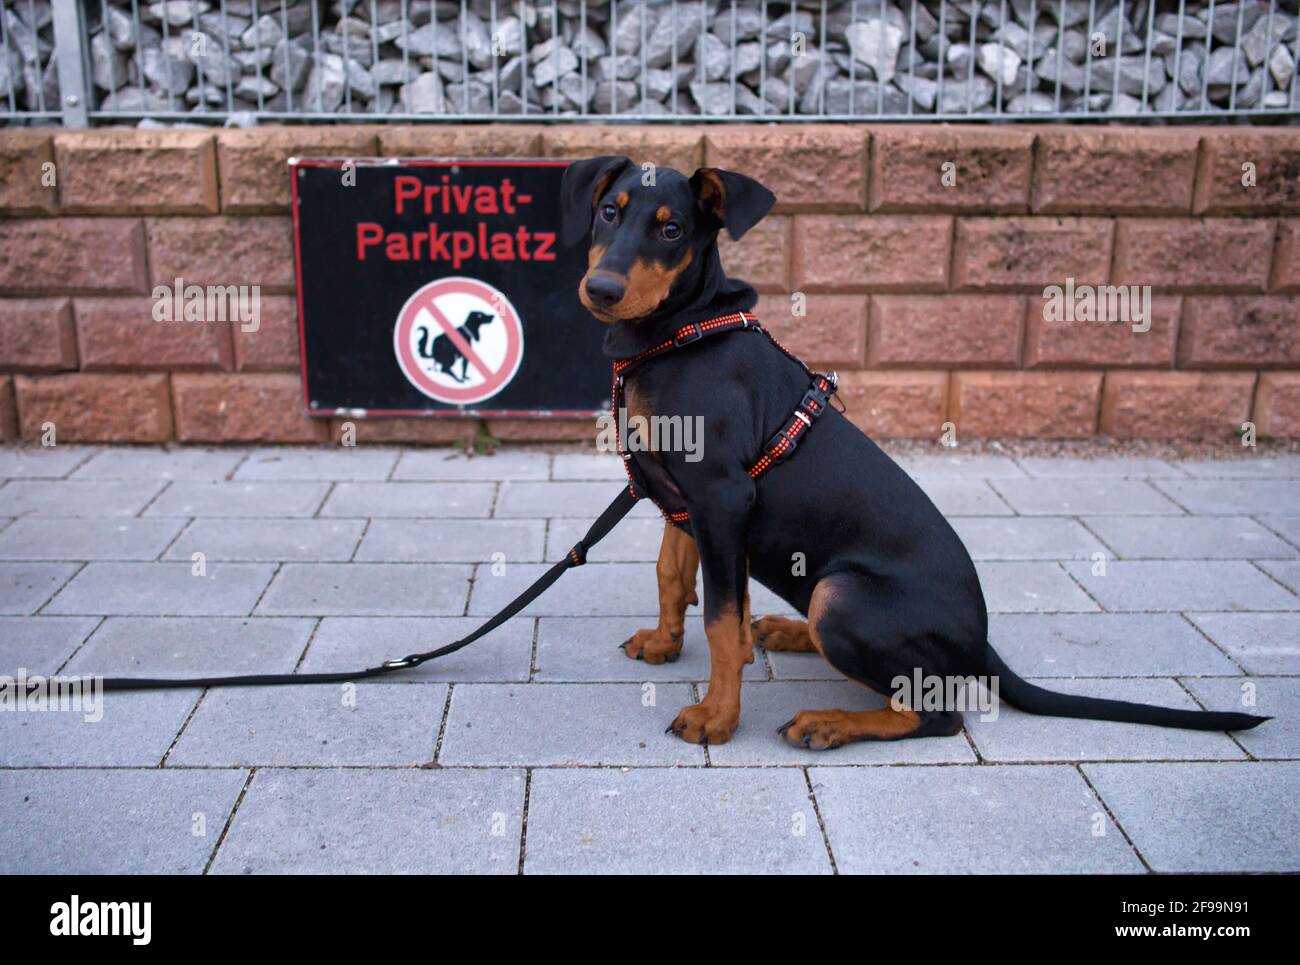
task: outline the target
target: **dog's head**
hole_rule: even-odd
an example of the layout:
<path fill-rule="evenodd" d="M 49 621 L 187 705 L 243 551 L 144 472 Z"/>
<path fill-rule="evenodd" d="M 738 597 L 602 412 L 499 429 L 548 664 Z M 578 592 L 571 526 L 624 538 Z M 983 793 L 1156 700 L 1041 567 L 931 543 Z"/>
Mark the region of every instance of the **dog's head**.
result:
<path fill-rule="evenodd" d="M 476 310 L 471 312 L 465 323 L 465 327 L 473 339 L 477 340 L 479 329 L 484 325 L 492 321 L 494 316 L 490 314 Z"/>
<path fill-rule="evenodd" d="M 724 227 L 733 239 L 739 239 L 769 211 L 775 199 L 772 193 L 753 178 L 720 169 L 700 168 L 690 177 L 668 168 L 643 170 L 626 157 L 605 156 L 574 162 L 565 169 L 562 185 L 562 239 L 571 246 L 590 236 L 589 266 L 579 285 L 579 299 L 597 319 L 606 322 L 644 318 L 671 306 L 672 295 L 693 291 L 701 273 L 707 269 L 706 249 L 715 243 L 718 231 Z"/>

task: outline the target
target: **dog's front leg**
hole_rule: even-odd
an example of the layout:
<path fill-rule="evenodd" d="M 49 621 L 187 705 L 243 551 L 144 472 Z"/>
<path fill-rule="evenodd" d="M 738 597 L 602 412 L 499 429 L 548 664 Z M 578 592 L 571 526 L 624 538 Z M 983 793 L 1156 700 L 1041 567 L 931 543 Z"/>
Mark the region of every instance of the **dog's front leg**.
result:
<path fill-rule="evenodd" d="M 628 656 L 652 664 L 659 664 L 676 660 L 682 648 L 686 606 L 698 603 L 695 586 L 699 557 L 694 538 L 687 532 L 666 522 L 656 569 L 659 600 L 659 619 L 656 628 L 639 630 L 621 645 Z"/>
<path fill-rule="evenodd" d="M 668 729 L 688 742 L 718 744 L 728 741 L 739 720 L 742 667 L 752 660 L 752 643 L 745 627 L 747 576 L 746 539 L 746 520 L 753 486 L 746 492 L 738 488 L 690 508 L 690 517 L 699 551 L 703 574 L 705 621 L 711 661 L 710 678 L 707 693 L 701 702 L 682 709 Z"/>

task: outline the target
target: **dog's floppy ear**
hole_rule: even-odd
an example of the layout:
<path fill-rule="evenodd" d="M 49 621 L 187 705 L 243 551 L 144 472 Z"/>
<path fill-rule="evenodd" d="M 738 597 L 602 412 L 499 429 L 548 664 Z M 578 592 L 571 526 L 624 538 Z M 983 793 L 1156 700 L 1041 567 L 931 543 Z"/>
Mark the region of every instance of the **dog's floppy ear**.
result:
<path fill-rule="evenodd" d="M 566 167 L 562 178 L 561 195 L 562 215 L 561 238 L 565 245 L 575 245 L 590 233 L 595 203 L 611 182 L 633 163 L 630 158 L 623 156 L 601 156 L 573 162 Z"/>
<path fill-rule="evenodd" d="M 757 181 L 745 175 L 714 168 L 699 168 L 690 180 L 698 206 L 716 218 L 733 240 L 738 240 L 767 214 L 776 200 L 772 192 Z"/>

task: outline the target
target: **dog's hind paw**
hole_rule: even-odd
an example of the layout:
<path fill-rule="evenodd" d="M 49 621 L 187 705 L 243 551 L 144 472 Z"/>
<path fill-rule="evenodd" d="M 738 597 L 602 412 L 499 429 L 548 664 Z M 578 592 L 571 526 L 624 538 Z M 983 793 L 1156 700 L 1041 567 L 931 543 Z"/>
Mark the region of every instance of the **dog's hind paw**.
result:
<path fill-rule="evenodd" d="M 803 621 L 771 616 L 765 616 L 753 622 L 752 629 L 755 642 L 766 650 L 782 652 L 816 652 L 807 623 Z"/>
<path fill-rule="evenodd" d="M 642 660 L 650 664 L 659 664 L 675 661 L 680 654 L 684 637 L 656 628 L 638 630 L 627 640 L 620 645 L 628 657 Z"/>

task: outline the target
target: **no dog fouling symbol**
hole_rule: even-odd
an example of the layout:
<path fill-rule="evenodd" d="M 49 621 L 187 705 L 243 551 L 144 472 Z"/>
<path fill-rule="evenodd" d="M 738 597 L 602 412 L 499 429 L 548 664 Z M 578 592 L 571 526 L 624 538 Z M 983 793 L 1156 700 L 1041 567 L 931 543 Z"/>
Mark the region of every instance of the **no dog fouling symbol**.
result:
<path fill-rule="evenodd" d="M 510 383 L 518 370 L 523 353 L 522 325 L 513 306 L 499 290 L 479 280 L 463 277 L 447 277 L 421 287 L 406 302 L 398 316 L 394 334 L 394 348 L 401 371 L 420 392 L 437 401 L 455 405 L 472 405 L 490 398 Z"/>

